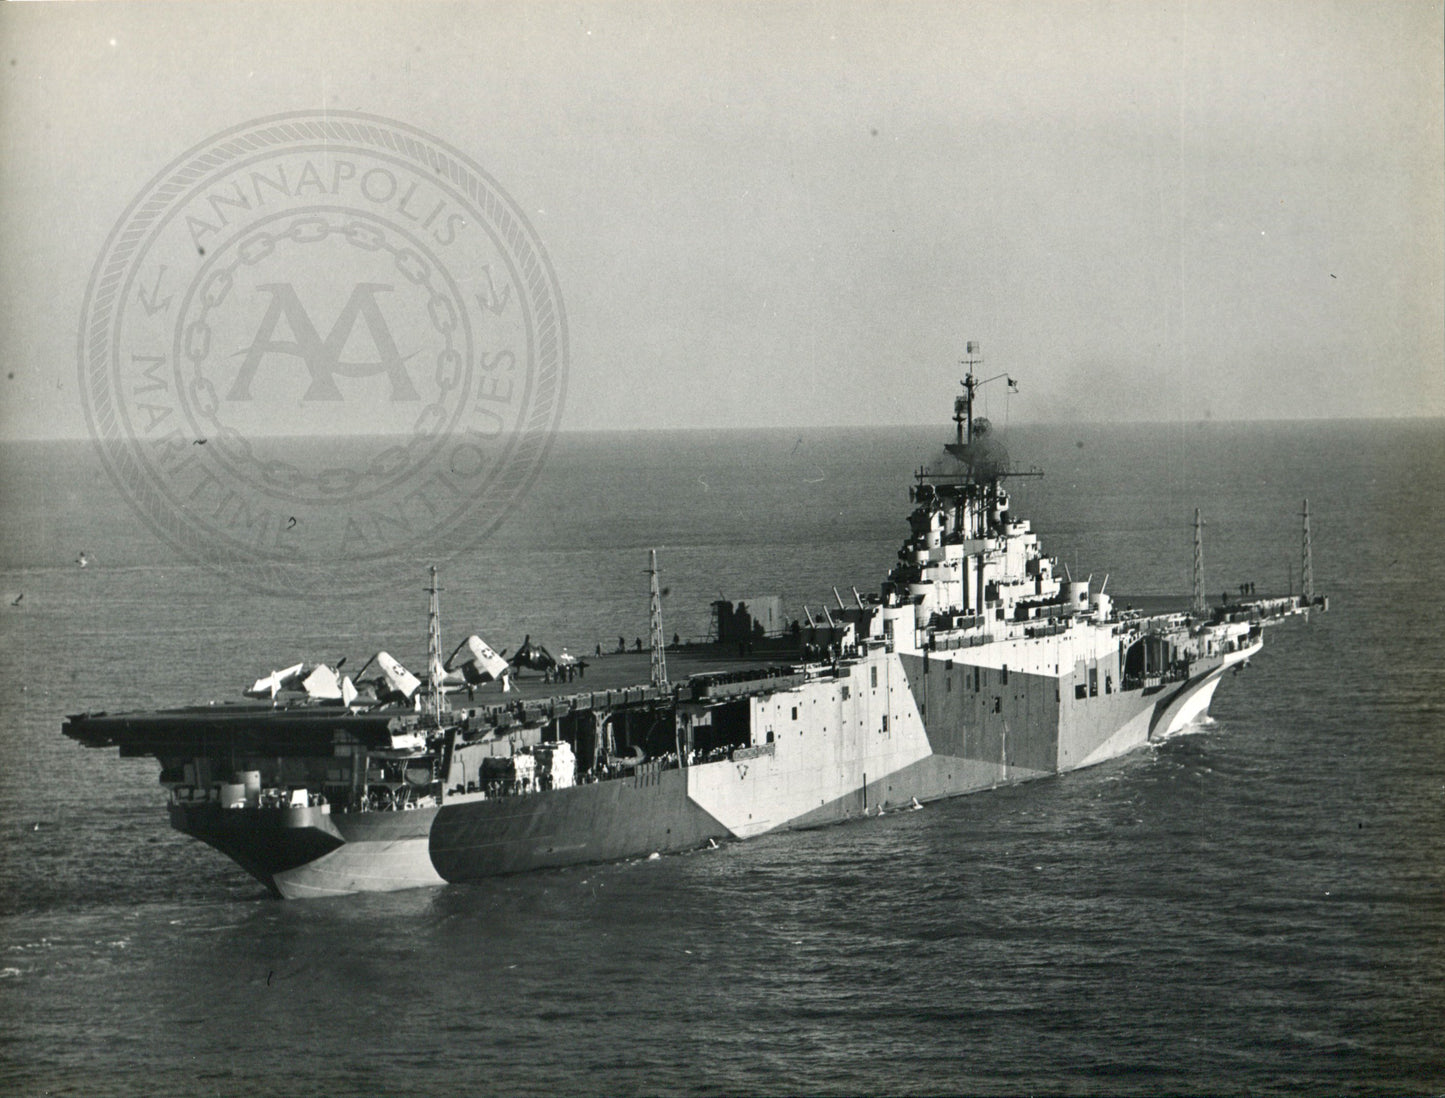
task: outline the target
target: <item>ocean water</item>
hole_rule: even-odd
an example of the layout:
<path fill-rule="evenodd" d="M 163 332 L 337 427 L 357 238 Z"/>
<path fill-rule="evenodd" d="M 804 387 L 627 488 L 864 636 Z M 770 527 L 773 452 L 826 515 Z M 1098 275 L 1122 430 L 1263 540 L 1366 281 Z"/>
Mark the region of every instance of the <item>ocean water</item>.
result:
<path fill-rule="evenodd" d="M 1311 499 L 1316 589 L 1330 593 L 1331 612 L 1271 629 L 1263 655 L 1220 687 L 1210 720 L 1166 742 L 1097 768 L 871 820 L 684 855 L 404 893 L 284 904 L 218 854 L 168 829 L 155 763 L 82 748 L 59 734 L 64 713 L 235 697 L 255 676 L 302 658 L 363 660 L 383 645 L 414 668 L 425 662 L 425 576 L 345 597 L 258 595 L 170 552 L 122 504 L 86 444 L 32 444 L 0 448 L 0 1094 L 153 1094 L 1440 1093 L 1445 1079 L 1445 423 L 1417 422 L 1015 428 L 1008 440 L 1016 462 L 1046 469 L 1014 494 L 1049 551 L 1117 596 L 1188 592 L 1194 507 L 1206 516 L 1205 566 L 1211 594 L 1254 580 L 1260 594 L 1298 583 L 1300 500 Z M 908 474 L 939 451 L 939 430 L 563 435 L 534 488 L 492 539 L 443 563 L 445 641 L 477 631 L 498 647 L 533 639 L 578 651 L 647 633 L 646 548 L 660 551 L 667 632 L 705 636 L 710 599 L 781 594 L 791 615 L 832 600 L 831 587 L 875 589 L 906 531 Z"/>

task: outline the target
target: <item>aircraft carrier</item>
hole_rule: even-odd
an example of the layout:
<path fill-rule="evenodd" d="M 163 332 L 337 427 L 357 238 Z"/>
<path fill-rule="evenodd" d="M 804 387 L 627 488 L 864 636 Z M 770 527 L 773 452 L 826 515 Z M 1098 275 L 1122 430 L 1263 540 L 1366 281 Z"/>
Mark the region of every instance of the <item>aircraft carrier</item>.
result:
<path fill-rule="evenodd" d="M 375 680 L 344 678 L 335 667 L 298 665 L 257 681 L 244 701 L 153 712 L 73 714 L 62 730 L 80 743 L 159 760 L 172 826 L 219 849 L 284 898 L 432 886 L 536 869 L 680 851 L 790 828 L 820 826 L 1087 767 L 1173 733 L 1205 714 L 1222 675 L 1260 652 L 1265 626 L 1328 604 L 1313 592 L 1306 502 L 1302 594 L 1205 606 L 1197 512 L 1194 592 L 1175 606 L 1117 606 L 1106 592 L 1060 571 L 1029 525 L 1010 511 L 1009 478 L 1039 474 L 1012 468 L 974 405 L 980 381 L 969 357 L 945 458 L 914 475 L 909 534 L 878 592 L 843 598 L 791 629 L 764 622 L 770 606 L 719 602 L 710 644 L 668 645 L 663 635 L 655 555 L 651 559 L 651 644 L 579 661 L 528 643 L 508 660 L 470 636 L 444 661 L 435 568 L 429 610 L 428 670 L 421 679 L 381 652 Z"/>

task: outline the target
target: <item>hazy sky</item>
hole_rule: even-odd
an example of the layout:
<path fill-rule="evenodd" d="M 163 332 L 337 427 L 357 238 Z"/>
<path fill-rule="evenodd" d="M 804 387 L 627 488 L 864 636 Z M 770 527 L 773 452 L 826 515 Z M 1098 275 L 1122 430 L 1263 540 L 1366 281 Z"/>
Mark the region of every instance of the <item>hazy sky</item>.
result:
<path fill-rule="evenodd" d="M 8 4 L 1 6 L 0 436 L 84 436 L 76 369 L 77 328 L 90 269 L 127 205 L 167 163 L 217 132 L 275 112 L 322 108 L 371 112 L 416 126 L 470 155 L 523 207 L 551 257 L 566 308 L 571 350 L 565 428 L 927 423 L 945 418 L 966 339 L 1021 382 L 1006 411 L 1014 420 L 1445 416 L 1445 144 L 1442 140 L 1442 7 L 1439 2 L 1286 0 L 1123 3 L 818 3 L 517 4 Z"/>

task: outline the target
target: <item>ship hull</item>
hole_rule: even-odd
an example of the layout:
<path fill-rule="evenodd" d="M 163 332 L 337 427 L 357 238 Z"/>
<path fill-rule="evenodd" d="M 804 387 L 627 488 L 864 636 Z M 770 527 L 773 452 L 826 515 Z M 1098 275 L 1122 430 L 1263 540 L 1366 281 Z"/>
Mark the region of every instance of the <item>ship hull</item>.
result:
<path fill-rule="evenodd" d="M 303 809 L 224 809 L 214 804 L 172 807 L 173 825 L 223 851 L 283 898 L 308 898 L 424 887 L 521 872 L 682 851 L 782 830 L 816 827 L 1080 769 L 1118 757 L 1181 729 L 1204 714 L 1223 673 L 1257 651 L 1258 644 L 1203 663 L 1184 680 L 1152 689 L 1117 690 L 1117 667 L 1091 677 L 1087 661 L 1073 672 L 1058 673 L 1057 651 L 1041 647 L 1032 671 L 1006 669 L 1001 660 L 1024 655 L 972 652 L 975 662 L 924 654 L 878 654 L 824 678 L 749 699 L 749 723 L 757 743 L 716 762 L 666 769 L 646 765 L 625 777 L 549 791 L 497 797 L 464 796 L 410 811 L 332 812 L 325 806 Z"/>

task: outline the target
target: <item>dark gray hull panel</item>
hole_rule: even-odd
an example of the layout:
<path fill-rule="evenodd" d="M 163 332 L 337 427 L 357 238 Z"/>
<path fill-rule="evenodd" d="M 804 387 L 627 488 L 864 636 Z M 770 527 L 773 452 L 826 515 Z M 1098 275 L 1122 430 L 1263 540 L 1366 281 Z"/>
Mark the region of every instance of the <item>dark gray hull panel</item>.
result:
<path fill-rule="evenodd" d="M 691 849 L 729 837 L 729 830 L 687 798 L 684 770 L 669 770 L 638 777 L 548 792 L 447 805 L 437 812 L 430 832 L 429 853 L 437 872 L 447 881 L 466 881 L 494 875 L 581 863 L 615 861 L 631 857 Z"/>

